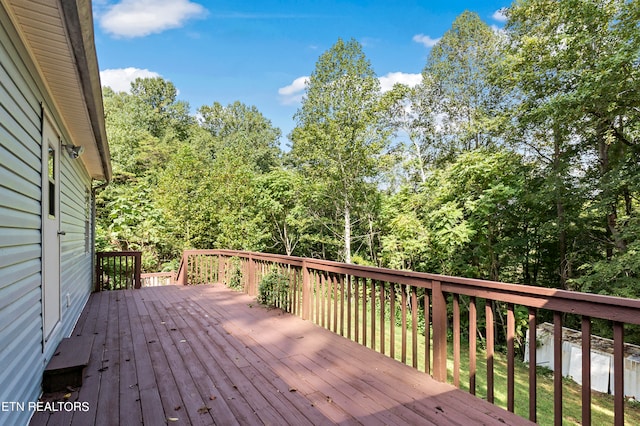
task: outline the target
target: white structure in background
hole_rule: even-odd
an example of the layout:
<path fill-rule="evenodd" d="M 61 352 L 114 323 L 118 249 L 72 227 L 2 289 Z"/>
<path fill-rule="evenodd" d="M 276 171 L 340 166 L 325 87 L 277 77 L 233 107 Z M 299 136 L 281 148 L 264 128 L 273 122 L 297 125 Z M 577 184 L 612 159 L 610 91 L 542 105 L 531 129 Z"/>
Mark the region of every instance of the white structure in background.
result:
<path fill-rule="evenodd" d="M 614 388 L 613 355 L 613 340 L 591 335 L 591 388 L 596 391 L 613 394 Z M 562 362 L 562 375 L 570 378 L 579 384 L 582 384 L 582 359 L 581 332 L 563 327 Z M 624 384 L 625 396 L 640 400 L 640 347 L 625 343 L 624 378 Z M 538 326 L 537 331 L 537 342 L 536 357 L 537 365 L 554 370 L 554 359 L 553 324 L 545 323 Z M 524 362 L 529 363 L 529 334 L 527 330 Z"/>

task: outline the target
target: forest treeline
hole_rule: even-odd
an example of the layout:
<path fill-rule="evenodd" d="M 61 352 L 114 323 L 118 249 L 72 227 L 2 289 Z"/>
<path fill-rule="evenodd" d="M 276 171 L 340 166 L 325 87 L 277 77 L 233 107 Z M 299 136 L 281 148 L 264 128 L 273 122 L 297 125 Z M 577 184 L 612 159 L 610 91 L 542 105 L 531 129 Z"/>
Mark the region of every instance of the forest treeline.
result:
<path fill-rule="evenodd" d="M 187 103 L 178 99 L 175 85 L 161 78 L 135 80 L 129 94 L 104 88 L 105 115 L 114 171 L 113 181 L 98 193 L 97 237 L 99 249 L 143 250 L 145 270 L 173 270 L 183 248 L 226 248 L 279 253 L 632 297 L 640 297 L 639 177 L 640 137 L 640 2 L 619 0 L 585 1 L 521 0 L 505 11 L 508 21 L 503 31 L 491 28 L 472 12 L 463 13 L 432 49 L 422 72 L 422 83 L 414 87 L 398 85 L 383 94 L 375 72 L 357 40 L 339 40 L 319 58 L 309 80 L 290 135 L 284 135 L 256 107 L 237 102 L 224 106 L 216 101 L 192 114 Z M 289 141 L 286 150 L 279 147 L 283 135 Z"/>

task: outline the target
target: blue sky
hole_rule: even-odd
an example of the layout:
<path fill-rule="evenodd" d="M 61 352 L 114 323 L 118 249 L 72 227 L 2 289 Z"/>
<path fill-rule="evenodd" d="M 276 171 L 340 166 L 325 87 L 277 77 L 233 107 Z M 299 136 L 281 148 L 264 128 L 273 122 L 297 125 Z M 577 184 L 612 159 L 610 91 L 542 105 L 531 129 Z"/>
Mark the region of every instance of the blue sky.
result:
<path fill-rule="evenodd" d="M 339 37 L 345 40 L 353 38 L 360 42 L 384 88 L 390 87 L 396 82 L 417 84 L 431 47 L 450 27 L 454 19 L 465 10 L 475 11 L 489 26 L 502 27 L 504 18 L 498 11 L 510 4 L 503 1 L 401 1 L 307 1 L 303 0 L 237 1 L 163 0 L 94 0 L 95 36 L 102 82 L 116 90 L 128 90 L 129 82 L 139 76 L 160 76 L 173 82 L 179 92 L 179 99 L 189 102 L 192 111 L 216 101 L 226 105 L 237 100 L 249 105 L 255 105 L 285 136 L 294 128 L 293 114 L 297 111 L 304 87 L 304 78 L 312 73 L 319 56 L 333 45 Z"/>

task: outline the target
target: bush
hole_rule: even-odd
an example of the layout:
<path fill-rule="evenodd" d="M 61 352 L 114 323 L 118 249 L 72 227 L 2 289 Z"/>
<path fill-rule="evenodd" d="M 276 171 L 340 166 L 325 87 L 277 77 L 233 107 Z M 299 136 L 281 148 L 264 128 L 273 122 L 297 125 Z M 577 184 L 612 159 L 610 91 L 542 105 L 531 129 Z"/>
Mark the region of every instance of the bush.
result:
<path fill-rule="evenodd" d="M 229 265 L 229 269 L 227 272 L 227 280 L 228 278 L 227 286 L 233 289 L 238 290 L 242 290 L 243 286 L 242 280 L 243 276 L 241 259 L 236 256 L 230 258 Z"/>
<path fill-rule="evenodd" d="M 289 309 L 289 299 L 288 295 L 289 285 L 289 277 L 275 269 L 263 276 L 258 289 L 257 302 L 272 307 L 278 307 L 286 311 Z"/>

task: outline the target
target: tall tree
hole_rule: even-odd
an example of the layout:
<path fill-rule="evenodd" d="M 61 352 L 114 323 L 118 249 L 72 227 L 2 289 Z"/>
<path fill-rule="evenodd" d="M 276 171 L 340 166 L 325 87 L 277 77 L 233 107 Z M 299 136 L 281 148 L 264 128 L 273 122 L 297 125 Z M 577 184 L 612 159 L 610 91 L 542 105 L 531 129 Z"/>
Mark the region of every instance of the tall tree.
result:
<path fill-rule="evenodd" d="M 301 241 L 310 230 L 311 220 L 306 213 L 302 200 L 303 196 L 301 192 L 305 190 L 301 177 L 297 171 L 292 169 L 278 168 L 258 177 L 257 182 L 260 195 L 258 207 L 265 216 L 271 232 L 271 237 L 274 243 L 274 247 L 288 255 L 292 255 Z"/>
<path fill-rule="evenodd" d="M 195 122 L 189 114 L 189 106 L 187 102 L 177 100 L 177 90 L 173 83 L 160 77 L 152 78 L 136 78 L 131 84 L 131 96 L 137 103 L 134 116 L 137 121 L 145 125 L 147 129 L 154 137 L 161 138 L 168 136 L 184 140 L 188 135 L 189 127 Z"/>
<path fill-rule="evenodd" d="M 476 13 L 466 11 L 455 19 L 452 26 L 432 49 L 423 72 L 423 90 L 434 90 L 430 85 L 435 84 L 436 93 L 439 99 L 437 113 L 440 117 L 441 127 L 449 142 L 450 154 L 472 149 L 491 146 L 495 140 L 495 118 L 498 114 L 501 101 L 500 92 L 491 79 L 492 66 L 500 57 L 501 37 L 480 19 Z"/>
<path fill-rule="evenodd" d="M 175 250 L 171 248 L 173 239 L 168 233 L 166 212 L 159 208 L 155 190 L 160 172 L 194 129 L 195 122 L 188 114 L 188 104 L 176 100 L 176 90 L 172 83 L 160 78 L 148 79 L 137 79 L 132 84 L 130 93 L 123 92 L 117 93 L 108 88 L 104 88 L 105 119 L 112 155 L 114 174 L 113 182 L 100 193 L 97 200 L 98 207 L 97 226 L 100 240 L 116 249 L 144 248 L 144 268 L 154 270 L 168 257 L 174 254 Z"/>
<path fill-rule="evenodd" d="M 438 131 L 436 109 L 439 100 L 435 92 L 435 87 L 430 76 L 424 76 L 428 79 L 415 87 L 409 87 L 402 84 L 396 84 L 392 89 L 383 95 L 383 105 L 386 110 L 390 126 L 395 130 L 397 138 L 401 140 L 406 137 L 408 143 L 403 143 L 399 147 L 403 167 L 407 172 L 409 181 L 416 181 L 420 183 L 425 183 L 429 170 L 436 165 L 441 156 L 441 152 L 445 149 L 442 145 L 441 135 Z"/>
<path fill-rule="evenodd" d="M 636 210 L 637 180 L 629 172 L 637 169 L 640 115 L 638 106 L 640 43 L 637 26 L 640 9 L 636 1 L 608 0 L 599 2 L 536 0 L 517 1 L 509 11 L 508 32 L 511 38 L 502 74 L 516 89 L 512 92 L 521 100 L 514 114 L 527 135 L 536 135 L 526 141 L 541 158 L 546 158 L 550 168 L 549 179 L 554 181 L 557 211 L 560 285 L 566 288 L 572 277 L 571 259 L 577 257 L 569 252 L 568 227 L 576 217 L 568 215 L 567 202 L 576 199 L 571 183 L 581 176 L 580 185 L 584 188 L 582 201 L 585 211 L 602 217 L 600 226 L 587 228 L 591 242 L 586 244 L 601 247 L 606 263 L 616 262 L 616 257 L 624 258 L 628 248 L 628 227 L 637 215 Z M 582 271 L 593 270 L 589 265 L 598 258 L 582 258 Z M 628 271 L 636 277 L 640 270 Z"/>
<path fill-rule="evenodd" d="M 365 199 L 364 194 L 371 188 L 370 183 L 379 173 L 380 159 L 388 142 L 388 133 L 382 129 L 379 111 L 379 82 L 359 43 L 353 39 L 347 42 L 339 39 L 333 47 L 321 55 L 309 79 L 301 106 L 295 115 L 297 125 L 290 137 L 292 141 L 292 156 L 308 178 L 326 183 L 326 196 L 331 198 L 342 217 L 343 258 L 347 262 L 351 262 L 353 216 Z"/>
<path fill-rule="evenodd" d="M 199 108 L 200 122 L 201 127 L 209 131 L 213 138 L 213 143 L 209 153 L 213 156 L 230 155 L 242 157 L 244 161 L 257 171 L 267 172 L 280 163 L 280 150 L 278 145 L 281 134 L 280 129 L 273 127 L 272 123 L 254 106 L 249 106 L 237 101 L 224 107 L 221 103 L 215 102 L 210 106 L 203 106 Z"/>

